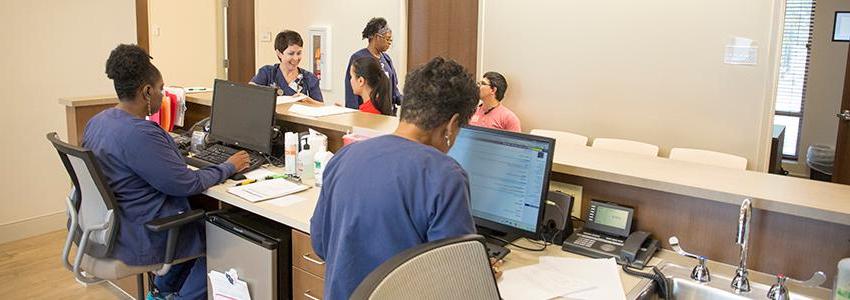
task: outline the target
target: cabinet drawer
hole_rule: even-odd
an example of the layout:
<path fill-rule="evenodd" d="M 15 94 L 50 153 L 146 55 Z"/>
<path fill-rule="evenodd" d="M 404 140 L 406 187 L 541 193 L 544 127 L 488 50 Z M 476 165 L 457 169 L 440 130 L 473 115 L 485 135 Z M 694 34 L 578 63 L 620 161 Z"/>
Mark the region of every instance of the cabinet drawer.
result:
<path fill-rule="evenodd" d="M 324 278 L 325 270 L 325 262 L 318 257 L 313 251 L 311 243 L 310 236 L 302 232 L 296 230 L 292 230 L 292 265 L 319 277 L 320 278 Z"/>
<path fill-rule="evenodd" d="M 323 289 L 324 283 L 322 279 L 299 268 L 294 267 L 292 268 L 293 278 L 293 300 L 319 300 L 323 298 Z"/>

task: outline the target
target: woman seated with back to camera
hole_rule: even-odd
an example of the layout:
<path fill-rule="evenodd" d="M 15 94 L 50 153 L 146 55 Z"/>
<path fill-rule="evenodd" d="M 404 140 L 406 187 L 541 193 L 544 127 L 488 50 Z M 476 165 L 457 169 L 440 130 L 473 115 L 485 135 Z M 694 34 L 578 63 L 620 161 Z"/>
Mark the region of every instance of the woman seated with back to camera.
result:
<path fill-rule="evenodd" d="M 391 92 L 389 79 L 383 71 L 378 61 L 370 57 L 361 57 L 353 60 L 349 71 L 350 83 L 354 94 L 360 97 L 363 102 L 359 106 L 360 111 L 376 114 L 394 116 Z"/>
<path fill-rule="evenodd" d="M 509 131 L 518 132 L 522 131 L 520 121 L 516 114 L 506 107 L 501 104 L 507 89 L 507 82 L 504 76 L 496 72 L 487 72 L 478 83 L 479 89 L 479 96 L 482 102 L 477 108 L 470 121 L 471 125 Z"/>
<path fill-rule="evenodd" d="M 289 30 L 285 30 L 277 34 L 274 45 L 276 55 L 280 62 L 272 65 L 266 65 L 260 68 L 255 76 L 251 79 L 250 84 L 266 86 L 272 87 L 277 89 L 278 95 L 295 96 L 303 95 L 308 97 L 301 101 L 312 104 L 322 104 L 323 98 L 320 86 L 320 79 L 314 74 L 306 70 L 298 67 L 302 59 L 303 49 L 303 41 L 301 37 L 297 32 Z"/>

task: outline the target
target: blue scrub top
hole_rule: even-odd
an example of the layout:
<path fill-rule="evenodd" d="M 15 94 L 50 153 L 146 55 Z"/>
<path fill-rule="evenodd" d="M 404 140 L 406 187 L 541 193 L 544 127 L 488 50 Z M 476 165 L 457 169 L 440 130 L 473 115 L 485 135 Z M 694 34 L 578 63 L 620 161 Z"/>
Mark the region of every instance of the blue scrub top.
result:
<path fill-rule="evenodd" d="M 313 249 L 326 263 L 324 294 L 325 299 L 347 299 L 365 277 L 378 266 L 400 252 L 417 245 L 436 240 L 474 233 L 474 225 L 469 206 L 469 181 L 466 173 L 455 160 L 432 147 L 417 143 L 395 135 L 384 135 L 344 147 L 330 160 L 324 173 L 324 183 L 313 215 L 310 221 L 310 230 Z"/>
<path fill-rule="evenodd" d="M 260 68 L 255 76 L 250 80 L 255 84 L 264 86 L 268 86 L 281 89 L 284 95 L 290 96 L 298 93 L 290 87 L 279 67 L 280 64 L 275 64 L 273 65 L 266 65 Z M 312 73 L 302 68 L 298 68 L 299 73 L 302 75 L 302 93 L 317 101 L 323 102 L 323 98 L 320 86 L 320 80 Z"/>
<path fill-rule="evenodd" d="M 234 166 L 230 162 L 197 170 L 189 170 L 171 137 L 155 123 L 135 117 L 120 109 L 110 108 L 94 116 L 87 124 L 83 138 L 82 146 L 92 150 L 120 207 L 118 235 L 111 256 L 129 265 L 146 265 L 164 263 L 167 232 L 151 232 L 144 226 L 147 222 L 164 217 L 172 216 L 190 209 L 187 196 L 198 194 L 223 181 L 236 172 Z M 202 255 L 205 251 L 204 227 L 202 221 L 182 226 L 175 257 L 180 258 Z"/>
<path fill-rule="evenodd" d="M 345 70 L 345 106 L 354 109 L 359 109 L 359 106 L 364 102 L 360 96 L 354 94 L 350 81 L 351 77 L 349 70 L 353 61 L 361 57 L 373 57 L 366 47 L 351 55 L 348 65 Z M 392 61 L 389 55 L 385 53 L 381 53 L 380 62 L 385 72 L 391 81 L 392 91 L 392 101 L 393 105 L 401 105 L 403 97 L 398 88 L 398 77 L 393 65 Z"/>

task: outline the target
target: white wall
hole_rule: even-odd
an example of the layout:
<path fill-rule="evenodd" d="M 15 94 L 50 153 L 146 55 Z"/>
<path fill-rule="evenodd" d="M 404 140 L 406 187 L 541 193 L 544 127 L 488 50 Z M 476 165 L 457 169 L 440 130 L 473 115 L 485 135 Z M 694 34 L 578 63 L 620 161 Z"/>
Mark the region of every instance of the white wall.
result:
<path fill-rule="evenodd" d="M 80 1 L 46 0 L 42 1 L 5 1 L 0 15 L 0 40 L 4 42 L 0 50 L 0 81 L 4 85 L 0 90 L 0 99 L 5 109 L 5 115 L 0 121 L 4 146 L 0 150 L 0 163 L 3 167 L 0 183 L 0 208 L 0 243 L 32 235 L 60 229 L 64 226 L 64 199 L 70 187 L 69 180 L 54 149 L 45 138 L 47 132 L 56 131 L 66 138 L 65 108 L 57 103 L 60 97 L 114 94 L 112 83 L 106 78 L 104 66 L 109 53 L 118 43 L 136 43 L 134 1 L 93 0 Z"/>
<path fill-rule="evenodd" d="M 162 72 L 166 85 L 189 86 L 212 86 L 214 77 L 223 77 L 218 74 L 222 56 L 218 40 L 220 4 L 218 0 L 183 0 L 179 1 L 161 0 L 149 0 L 149 18 L 150 54 L 154 58 L 153 62 Z"/>
<path fill-rule="evenodd" d="M 530 4 L 522 1 L 482 0 L 480 15 L 480 72 L 493 70 L 503 73 L 509 82 L 505 104 L 520 116 L 524 129 L 542 128 L 569 131 L 593 137 L 611 137 L 631 139 L 659 145 L 665 155 L 671 147 L 691 147 L 731 153 L 748 158 L 750 169 L 766 169 L 775 77 L 776 45 L 782 1 L 745 1 L 727 0 L 707 1 L 621 0 L 575 1 L 541 0 Z M 758 47 L 758 64 L 754 66 L 738 66 L 723 64 L 724 48 L 735 36 L 753 39 Z"/>
<path fill-rule="evenodd" d="M 399 74 L 399 88 L 402 88 L 407 68 L 407 43 L 406 0 L 367 0 L 351 3 L 329 0 L 301 1 L 285 0 L 281 1 L 267 0 L 255 0 L 256 67 L 279 62 L 274 52 L 274 38 L 277 33 L 285 29 L 295 30 L 301 34 L 304 41 L 304 46 L 308 48 L 307 29 L 311 26 L 330 26 L 332 31 L 331 48 L 332 78 L 323 77 L 323 80 L 332 80 L 332 91 L 322 91 L 326 105 L 336 102 L 344 103 L 345 91 L 344 92 L 345 69 L 351 54 L 365 47 L 369 43 L 361 38 L 361 32 L 371 17 L 384 17 L 393 31 L 394 44 L 388 51 Z M 301 67 L 309 71 L 309 60 L 306 56 L 302 58 Z M 271 41 L 262 43 L 261 38 L 262 34 L 271 34 Z"/>
<path fill-rule="evenodd" d="M 796 162 L 787 161 L 782 164 L 784 168 L 795 175 L 808 177 L 810 171 L 805 163 L 806 152 L 810 144 L 823 144 L 835 147 L 837 134 L 838 120 L 834 115 L 840 111 L 848 50 L 848 42 L 832 42 L 834 15 L 836 11 L 850 11 L 850 1 L 842 0 L 818 0 L 815 12 L 815 23 L 807 85 L 807 93 L 805 102 L 801 137 L 799 146 L 800 159 Z"/>

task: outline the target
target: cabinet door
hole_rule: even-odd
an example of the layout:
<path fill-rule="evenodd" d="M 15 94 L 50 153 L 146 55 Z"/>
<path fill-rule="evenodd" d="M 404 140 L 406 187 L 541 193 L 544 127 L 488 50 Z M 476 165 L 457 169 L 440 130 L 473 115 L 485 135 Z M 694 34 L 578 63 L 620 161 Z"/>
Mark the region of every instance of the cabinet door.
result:
<path fill-rule="evenodd" d="M 299 268 L 293 266 L 292 270 L 293 274 L 293 300 L 319 300 L 323 298 L 323 287 L 324 283 L 322 279 Z"/>
<path fill-rule="evenodd" d="M 314 275 L 320 278 L 324 278 L 325 266 L 325 262 L 316 255 L 312 248 L 310 236 L 302 232 L 293 229 L 292 234 L 292 242 L 293 246 L 292 257 L 292 262 L 293 266 L 297 267 Z"/>

